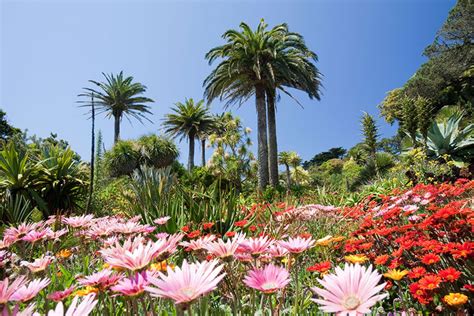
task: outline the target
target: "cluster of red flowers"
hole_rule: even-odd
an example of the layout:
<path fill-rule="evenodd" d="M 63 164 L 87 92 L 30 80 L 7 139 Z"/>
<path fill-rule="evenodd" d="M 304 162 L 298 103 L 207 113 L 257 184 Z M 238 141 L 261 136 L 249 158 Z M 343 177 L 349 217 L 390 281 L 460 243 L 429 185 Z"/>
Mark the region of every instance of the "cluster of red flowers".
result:
<path fill-rule="evenodd" d="M 454 183 L 433 184 L 427 185 L 420 184 L 405 192 L 397 192 L 389 196 L 372 196 L 355 207 L 343 209 L 344 215 L 358 221 L 362 218 L 360 226 L 345 243 L 343 250 L 349 254 L 364 254 L 379 270 L 400 269 L 409 271 L 406 277 L 398 282 L 398 286 L 407 287 L 412 296 L 421 304 L 429 304 L 437 296 L 445 295 L 450 292 L 464 292 L 471 297 L 473 291 L 472 260 L 474 256 L 474 242 L 472 237 L 474 230 L 474 208 L 473 210 L 474 182 L 462 179 Z"/>

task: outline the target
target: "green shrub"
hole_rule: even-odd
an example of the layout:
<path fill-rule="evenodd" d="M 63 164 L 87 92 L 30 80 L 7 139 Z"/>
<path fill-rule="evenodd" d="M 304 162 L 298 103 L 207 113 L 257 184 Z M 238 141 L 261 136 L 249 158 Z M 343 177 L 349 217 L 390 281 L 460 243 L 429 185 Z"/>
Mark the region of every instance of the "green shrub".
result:
<path fill-rule="evenodd" d="M 111 177 L 118 177 L 126 175 L 131 176 L 134 170 L 138 169 L 140 165 L 144 165 L 159 168 L 165 167 L 170 165 L 175 161 L 179 154 L 177 147 L 172 141 L 166 138 L 155 135 L 145 135 L 136 140 L 121 140 L 116 143 L 113 148 L 105 153 L 105 164 Z"/>

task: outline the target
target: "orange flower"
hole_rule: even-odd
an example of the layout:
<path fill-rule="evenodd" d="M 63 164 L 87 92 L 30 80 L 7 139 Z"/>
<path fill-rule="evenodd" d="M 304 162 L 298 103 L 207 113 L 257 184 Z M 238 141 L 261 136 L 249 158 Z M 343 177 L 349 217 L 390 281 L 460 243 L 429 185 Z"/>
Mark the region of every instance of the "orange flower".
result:
<path fill-rule="evenodd" d="M 207 230 L 213 227 L 214 225 L 214 223 L 210 222 L 206 223 L 203 224 L 203 229 L 206 230 Z"/>
<path fill-rule="evenodd" d="M 440 257 L 434 254 L 427 254 L 422 257 L 422 262 L 427 265 L 430 265 L 436 263 L 440 261 Z"/>
<path fill-rule="evenodd" d="M 248 221 L 244 219 L 245 220 L 238 221 L 234 223 L 234 226 L 239 227 L 244 227 L 247 223 Z"/>
<path fill-rule="evenodd" d="M 377 256 L 374 260 L 374 263 L 377 265 L 383 265 L 388 261 L 389 257 L 390 256 L 386 254 L 384 255 Z"/>
<path fill-rule="evenodd" d="M 55 256 L 58 258 L 65 259 L 69 258 L 72 254 L 72 251 L 68 249 L 64 249 L 57 252 Z"/>
<path fill-rule="evenodd" d="M 346 238 L 342 236 L 337 236 L 335 237 L 334 237 L 330 240 L 333 242 L 339 242 L 344 240 Z"/>
<path fill-rule="evenodd" d="M 181 230 L 186 233 L 189 232 L 190 229 L 189 226 L 186 225 L 182 227 Z"/>
<path fill-rule="evenodd" d="M 258 228 L 254 225 L 251 225 L 249 228 L 250 231 L 255 232 L 257 229 Z"/>
<path fill-rule="evenodd" d="M 455 282 L 460 276 L 461 274 L 462 273 L 455 269 L 456 268 L 449 267 L 449 268 L 442 270 L 439 271 L 439 275 L 444 281 L 453 282 Z"/>
<path fill-rule="evenodd" d="M 191 233 L 187 234 L 187 237 L 191 239 L 194 238 L 198 237 L 201 233 L 200 230 L 197 230 L 193 231 Z"/>
<path fill-rule="evenodd" d="M 438 288 L 440 283 L 442 282 L 441 277 L 438 276 L 433 274 L 429 274 L 421 278 L 418 282 L 420 287 L 425 290 L 432 290 Z"/>
<path fill-rule="evenodd" d="M 414 279 L 419 278 L 426 274 L 426 269 L 422 267 L 413 267 L 408 275 L 409 278 Z"/>
<path fill-rule="evenodd" d="M 314 264 L 314 265 L 307 268 L 306 270 L 309 272 L 318 272 L 323 273 L 329 271 L 331 267 L 331 263 L 329 261 L 325 261 L 323 262 Z"/>
<path fill-rule="evenodd" d="M 233 231 L 230 231 L 226 233 L 225 236 L 230 237 L 236 236 L 234 235 L 237 234 Z"/>
<path fill-rule="evenodd" d="M 415 282 L 415 283 L 410 284 L 409 288 L 410 292 L 415 299 L 421 304 L 425 305 L 429 303 L 432 299 L 425 290 L 423 290 L 419 284 Z"/>

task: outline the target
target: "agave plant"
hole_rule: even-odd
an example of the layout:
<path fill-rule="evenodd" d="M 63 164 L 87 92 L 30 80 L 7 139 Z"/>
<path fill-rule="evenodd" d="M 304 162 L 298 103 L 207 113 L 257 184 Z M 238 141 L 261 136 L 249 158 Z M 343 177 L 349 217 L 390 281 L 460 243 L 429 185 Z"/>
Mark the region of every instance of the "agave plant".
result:
<path fill-rule="evenodd" d="M 33 210 L 31 203 L 28 199 L 21 195 L 12 195 L 7 192 L 0 203 L 0 218 L 5 222 L 11 224 L 19 224 L 29 220 L 31 214 Z"/>
<path fill-rule="evenodd" d="M 3 199 L 14 204 L 22 197 L 27 200 L 35 203 L 41 210 L 46 211 L 46 205 L 36 190 L 39 184 L 41 166 L 37 163 L 32 162 L 28 154 L 22 151 L 17 150 L 14 143 L 8 143 L 0 153 L 0 188 L 3 193 Z M 12 215 L 15 209 L 22 209 L 19 207 L 11 210 L 10 211 L 9 219 L 13 218 L 17 215 Z M 9 220 L 7 217 L 5 220 Z"/>
<path fill-rule="evenodd" d="M 439 119 L 431 124 L 427 134 L 427 140 L 426 144 L 427 154 L 437 159 L 443 158 L 447 155 L 451 158 L 458 167 L 463 167 L 473 159 L 474 155 L 474 124 L 469 124 L 462 129 L 460 125 L 465 113 L 458 111 L 452 111 L 450 115 L 444 119 Z M 417 136 L 421 141 L 421 133 Z"/>

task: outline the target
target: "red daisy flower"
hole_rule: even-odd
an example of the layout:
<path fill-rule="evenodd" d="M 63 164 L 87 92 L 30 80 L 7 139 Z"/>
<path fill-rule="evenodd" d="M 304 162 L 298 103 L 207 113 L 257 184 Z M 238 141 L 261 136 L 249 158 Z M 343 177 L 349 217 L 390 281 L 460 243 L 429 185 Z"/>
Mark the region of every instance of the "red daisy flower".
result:
<path fill-rule="evenodd" d="M 331 267 L 331 263 L 329 261 L 325 261 L 323 262 L 314 264 L 314 265 L 307 268 L 306 270 L 309 272 L 318 272 L 323 273 L 328 271 Z"/>
<path fill-rule="evenodd" d="M 427 254 L 422 257 L 422 261 L 424 264 L 429 265 L 436 263 L 440 261 L 440 257 L 434 254 L 430 254 L 432 253 L 428 254 Z"/>
<path fill-rule="evenodd" d="M 432 290 L 438 288 L 440 283 L 442 282 L 441 277 L 438 276 L 433 274 L 429 274 L 421 278 L 418 282 L 420 287 L 425 290 Z"/>
<path fill-rule="evenodd" d="M 422 267 L 416 267 L 412 268 L 408 275 L 409 278 L 413 279 L 420 278 L 424 275 L 426 274 L 426 269 Z"/>
<path fill-rule="evenodd" d="M 455 269 L 456 268 L 449 267 L 449 268 L 442 270 L 440 270 L 438 274 L 444 281 L 453 282 L 455 282 L 460 276 L 461 274 L 462 273 Z"/>

